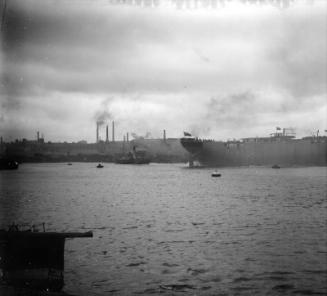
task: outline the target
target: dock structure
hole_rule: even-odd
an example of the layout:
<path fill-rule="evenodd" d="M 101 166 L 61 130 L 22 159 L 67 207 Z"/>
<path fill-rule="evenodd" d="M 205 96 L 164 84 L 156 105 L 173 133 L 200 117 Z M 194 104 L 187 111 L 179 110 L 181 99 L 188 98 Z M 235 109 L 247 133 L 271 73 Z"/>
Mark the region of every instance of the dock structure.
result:
<path fill-rule="evenodd" d="M 49 232 L 21 231 L 17 229 L 13 230 L 0 230 L 0 268 L 2 271 L 2 283 L 9 287 L 26 288 L 37 290 L 57 292 L 61 291 L 64 285 L 64 247 L 66 238 L 84 238 L 94 236 L 91 231 L 82 233 L 76 232 L 68 232 L 64 233 L 58 232 Z"/>

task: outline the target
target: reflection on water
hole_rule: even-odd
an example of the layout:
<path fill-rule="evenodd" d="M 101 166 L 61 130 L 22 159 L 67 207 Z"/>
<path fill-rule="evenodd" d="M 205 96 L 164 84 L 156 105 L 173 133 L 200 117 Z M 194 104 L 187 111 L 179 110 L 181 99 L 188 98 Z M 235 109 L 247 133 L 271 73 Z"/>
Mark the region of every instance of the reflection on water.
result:
<path fill-rule="evenodd" d="M 314 295 L 327 293 L 327 256 L 326 217 L 327 213 L 326 186 L 326 168 L 295 168 L 276 170 L 269 168 L 224 168 L 219 170 L 222 174 L 222 178 L 212 178 L 210 169 L 185 169 L 182 164 L 177 165 L 167 164 L 140 166 L 107 164 L 100 170 L 90 163 L 74 163 L 71 167 L 64 164 L 23 164 L 18 171 L 1 171 L 0 227 L 15 221 L 17 223 L 39 223 L 46 222 L 48 230 L 65 231 L 77 231 L 94 230 L 94 238 L 86 240 L 81 239 L 67 240 L 65 263 L 65 291 L 80 295 L 126 294 L 207 295 L 219 294 L 244 295 L 262 294 L 275 295 Z"/>

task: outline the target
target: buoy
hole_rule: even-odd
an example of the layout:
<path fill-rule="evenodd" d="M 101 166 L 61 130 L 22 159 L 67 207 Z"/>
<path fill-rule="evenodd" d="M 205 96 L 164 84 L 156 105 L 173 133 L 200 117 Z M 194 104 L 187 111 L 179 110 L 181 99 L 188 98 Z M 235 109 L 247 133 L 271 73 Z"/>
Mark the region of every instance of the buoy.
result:
<path fill-rule="evenodd" d="M 216 172 L 214 172 L 210 175 L 213 177 L 221 177 L 221 174 L 215 171 Z"/>

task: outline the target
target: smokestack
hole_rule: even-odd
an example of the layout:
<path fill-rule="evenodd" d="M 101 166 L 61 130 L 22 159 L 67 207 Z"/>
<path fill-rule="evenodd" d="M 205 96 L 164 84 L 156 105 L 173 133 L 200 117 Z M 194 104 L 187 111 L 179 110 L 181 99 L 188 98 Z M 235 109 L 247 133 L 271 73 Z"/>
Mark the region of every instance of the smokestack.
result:
<path fill-rule="evenodd" d="M 112 123 L 112 142 L 115 142 L 115 129 L 114 120 Z"/>
<path fill-rule="evenodd" d="M 96 126 L 96 143 L 100 142 L 99 141 L 99 124 L 97 121 Z"/>
<path fill-rule="evenodd" d="M 166 130 L 164 128 L 163 133 L 163 140 L 166 141 Z"/>
<path fill-rule="evenodd" d="M 108 144 L 109 138 L 108 125 L 106 125 L 106 141 Z"/>
<path fill-rule="evenodd" d="M 127 133 L 126 138 L 127 142 L 129 142 L 129 133 Z"/>
<path fill-rule="evenodd" d="M 39 131 L 37 131 L 37 142 L 39 142 Z"/>

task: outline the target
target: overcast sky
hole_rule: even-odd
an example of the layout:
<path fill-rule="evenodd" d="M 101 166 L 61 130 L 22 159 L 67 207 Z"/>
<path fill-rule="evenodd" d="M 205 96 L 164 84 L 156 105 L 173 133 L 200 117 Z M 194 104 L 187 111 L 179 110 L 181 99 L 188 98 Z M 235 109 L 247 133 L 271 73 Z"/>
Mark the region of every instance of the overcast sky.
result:
<path fill-rule="evenodd" d="M 272 5 L 273 1 L 267 0 L 262 4 L 243 4 L 239 1 L 228 1 L 224 8 L 221 1 L 212 1 L 212 7 L 202 7 L 207 1 L 184 1 L 184 6 L 179 9 L 174 6 L 174 1 L 155 0 L 153 6 L 135 5 L 129 3 L 145 3 L 141 0 L 118 5 L 116 1 L 104 1 L 7 0 L 2 29 L 0 66 L 1 78 L 0 134 L 7 140 L 22 138 L 35 139 L 37 130 L 44 134 L 46 141 L 76 141 L 84 139 L 90 142 L 95 142 L 95 123 L 99 118 L 110 123 L 115 119 L 119 139 L 127 132 L 143 135 L 149 132 L 155 137 L 161 137 L 163 128 L 167 130 L 167 137 L 180 137 L 185 130 L 204 138 L 225 139 L 267 135 L 277 127 L 295 127 L 298 136 L 308 135 L 319 129 L 322 135 L 327 128 L 326 71 L 327 1 L 321 0 L 285 1 L 290 3 L 289 7 L 282 9 Z M 103 139 L 105 131 L 104 125 L 101 134 Z"/>

